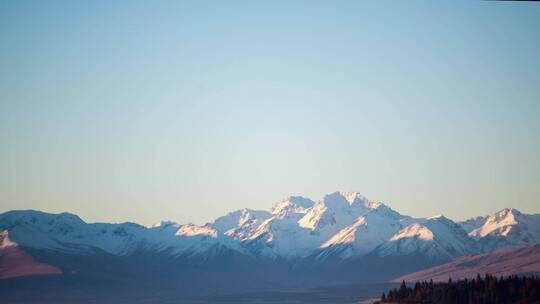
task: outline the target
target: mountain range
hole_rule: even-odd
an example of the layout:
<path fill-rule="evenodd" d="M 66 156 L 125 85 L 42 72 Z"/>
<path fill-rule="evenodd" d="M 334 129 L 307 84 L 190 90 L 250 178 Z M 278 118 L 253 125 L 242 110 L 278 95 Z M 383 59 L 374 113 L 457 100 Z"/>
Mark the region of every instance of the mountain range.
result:
<path fill-rule="evenodd" d="M 443 216 L 419 218 L 401 214 L 383 203 L 369 200 L 357 192 L 334 192 L 317 201 L 298 196 L 291 196 L 280 201 L 268 210 L 241 209 L 224 215 L 202 226 L 165 221 L 148 227 L 133 223 L 86 223 L 77 216 L 69 213 L 54 214 L 29 210 L 0 213 L 0 278 L 32 275 L 28 268 L 16 270 L 24 265 L 35 265 L 35 274 L 59 274 L 118 282 L 141 280 L 151 274 L 157 281 L 176 282 L 188 290 L 199 288 L 257 288 L 263 286 L 302 286 L 311 284 L 386 281 L 416 271 L 448 262 L 457 257 L 489 253 L 501 249 L 540 244 L 540 214 L 524 214 L 515 209 L 504 209 L 488 216 L 481 216 L 461 222 L 455 222 Z M 12 262 L 22 258 L 23 263 Z"/>

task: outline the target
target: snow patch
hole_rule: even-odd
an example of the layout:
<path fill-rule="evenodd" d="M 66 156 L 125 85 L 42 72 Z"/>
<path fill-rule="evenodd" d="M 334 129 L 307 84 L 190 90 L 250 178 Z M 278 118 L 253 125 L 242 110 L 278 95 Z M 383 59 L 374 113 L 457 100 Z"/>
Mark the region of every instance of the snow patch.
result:
<path fill-rule="evenodd" d="M 416 237 L 424 240 L 433 241 L 434 237 L 433 233 L 426 227 L 417 223 L 408 226 L 397 233 L 390 238 L 390 241 L 396 241 L 403 238 L 409 238 Z"/>
<path fill-rule="evenodd" d="M 210 227 L 204 226 L 199 226 L 192 224 L 184 224 L 186 225 L 181 225 L 181 226 L 176 233 L 177 236 L 186 236 L 190 237 L 195 236 L 206 236 L 214 238 L 218 238 L 218 231 Z"/>
<path fill-rule="evenodd" d="M 10 240 L 8 231 L 7 230 L 3 230 L 5 231 L 0 232 L 0 249 L 6 249 L 4 248 L 15 247 L 19 245 L 11 240 Z"/>

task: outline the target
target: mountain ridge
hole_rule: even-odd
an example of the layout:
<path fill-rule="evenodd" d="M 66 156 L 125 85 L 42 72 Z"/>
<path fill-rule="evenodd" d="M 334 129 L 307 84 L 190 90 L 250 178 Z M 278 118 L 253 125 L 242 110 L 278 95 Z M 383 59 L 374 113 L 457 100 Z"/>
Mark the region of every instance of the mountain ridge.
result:
<path fill-rule="evenodd" d="M 379 272 L 381 278 L 393 276 L 446 262 L 463 255 L 479 254 L 496 250 L 540 243 L 540 215 L 529 215 L 512 208 L 504 209 L 491 215 L 477 217 L 466 221 L 456 222 L 443 216 L 417 218 L 401 214 L 383 203 L 369 200 L 357 192 L 333 192 L 316 201 L 300 196 L 291 196 L 281 200 L 268 210 L 256 210 L 245 208 L 228 213 L 205 225 L 183 224 L 166 221 L 147 227 L 134 223 L 87 223 L 75 214 L 65 213 L 55 214 L 32 210 L 10 211 L 0 214 L 0 232 L 4 231 L 25 250 L 34 251 L 53 259 L 55 255 L 79 255 L 91 252 L 101 252 L 110 257 L 149 259 L 149 265 L 159 264 L 153 258 L 188 267 L 192 265 L 202 265 L 211 261 L 249 259 L 255 265 L 268 265 L 271 272 L 273 265 L 285 272 L 297 271 L 304 281 L 306 273 L 321 272 L 338 280 L 345 277 L 354 279 L 353 269 L 358 269 L 359 273 L 367 274 L 371 266 Z M 398 266 L 407 260 L 407 269 Z"/>

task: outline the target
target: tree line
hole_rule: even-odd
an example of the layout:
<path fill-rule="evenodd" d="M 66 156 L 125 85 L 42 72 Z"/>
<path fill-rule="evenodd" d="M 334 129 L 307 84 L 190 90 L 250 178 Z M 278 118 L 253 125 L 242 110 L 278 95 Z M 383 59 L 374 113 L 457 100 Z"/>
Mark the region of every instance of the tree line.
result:
<path fill-rule="evenodd" d="M 453 281 L 450 277 L 448 282 L 434 283 L 432 280 L 428 281 L 416 282 L 413 287 L 407 286 L 403 280 L 401 287 L 390 290 L 387 294 L 383 293 L 380 300 L 375 303 L 435 303 L 452 304 L 456 303 L 485 304 L 496 304 L 500 303 L 509 304 L 513 303 L 526 304 L 540 303 L 540 278 L 536 276 L 523 277 L 523 276 L 496 277 L 488 274 L 483 278 L 479 274 L 473 279 L 468 279 Z"/>

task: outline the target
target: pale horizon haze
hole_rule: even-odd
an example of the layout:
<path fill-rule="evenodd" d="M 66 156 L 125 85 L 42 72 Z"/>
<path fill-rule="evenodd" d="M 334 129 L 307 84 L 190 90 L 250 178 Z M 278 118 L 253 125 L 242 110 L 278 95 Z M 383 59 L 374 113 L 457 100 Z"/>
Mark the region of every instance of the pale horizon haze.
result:
<path fill-rule="evenodd" d="M 135 222 L 147 225 L 163 220 L 201 224 L 240 208 L 267 209 L 286 196 L 301 195 L 316 200 L 333 191 L 358 191 L 373 201 L 382 201 L 400 213 L 417 217 L 441 214 L 455 220 L 490 214 L 509 206 L 526 213 L 540 213 L 540 4 L 532 2 L 460 1 L 434 1 L 84 1 L 0 1 L 0 212 L 23 209 L 75 213 L 90 222 Z"/>

